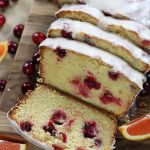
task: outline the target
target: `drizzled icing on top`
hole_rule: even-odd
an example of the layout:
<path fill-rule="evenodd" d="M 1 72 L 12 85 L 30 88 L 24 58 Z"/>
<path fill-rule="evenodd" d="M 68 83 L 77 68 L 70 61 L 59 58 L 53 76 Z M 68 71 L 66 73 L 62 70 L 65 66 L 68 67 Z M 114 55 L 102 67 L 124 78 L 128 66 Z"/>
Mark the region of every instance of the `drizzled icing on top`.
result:
<path fill-rule="evenodd" d="M 91 6 L 95 7 L 100 10 L 103 11 L 107 12 L 117 17 L 122 16 L 126 17 L 139 22 L 142 23 L 147 26 L 150 27 L 150 0 L 110 0 L 84 0 L 85 3 Z"/>
<path fill-rule="evenodd" d="M 150 56 L 145 52 L 141 49 L 136 46 L 123 38 L 119 36 L 105 31 L 89 23 L 77 21 L 75 20 L 61 18 L 52 23 L 49 29 L 53 29 L 68 30 L 66 31 L 71 32 L 73 37 L 74 37 L 79 33 L 84 33 L 90 36 L 93 36 L 103 40 L 108 41 L 112 43 L 112 45 L 123 47 L 124 47 L 126 51 L 127 51 L 134 57 L 141 60 L 142 62 L 150 65 Z M 67 29 L 66 27 L 67 25 Z"/>
<path fill-rule="evenodd" d="M 126 29 L 129 30 L 133 31 L 137 33 L 140 39 L 146 40 L 150 40 L 150 29 L 145 26 L 142 24 L 134 21 L 128 20 L 123 20 L 115 19 L 111 17 L 108 17 L 104 16 L 102 12 L 101 12 L 97 9 L 93 7 L 91 7 L 87 5 L 64 5 L 56 14 L 62 11 L 68 11 L 66 10 L 74 11 L 78 11 L 83 12 L 90 15 L 90 16 L 94 17 L 98 20 L 100 21 L 98 23 L 100 27 L 105 28 L 106 28 L 111 25 L 121 26 Z"/>
<path fill-rule="evenodd" d="M 80 54 L 88 56 L 96 59 L 100 59 L 105 63 L 111 66 L 114 71 L 118 71 L 125 75 L 129 80 L 133 82 L 142 89 L 143 87 L 143 83 L 145 80 L 145 76 L 141 73 L 137 71 L 128 65 L 127 63 L 116 56 L 100 49 L 93 47 L 81 42 L 77 41 L 70 40 L 63 38 L 47 38 L 47 39 L 43 41 L 40 45 L 40 47 L 43 46 L 49 47 L 50 48 L 55 49 L 58 47 L 62 47 L 60 48 L 64 49 L 76 52 L 76 53 L 80 53 Z M 82 48 L 82 52 L 81 50 Z"/>

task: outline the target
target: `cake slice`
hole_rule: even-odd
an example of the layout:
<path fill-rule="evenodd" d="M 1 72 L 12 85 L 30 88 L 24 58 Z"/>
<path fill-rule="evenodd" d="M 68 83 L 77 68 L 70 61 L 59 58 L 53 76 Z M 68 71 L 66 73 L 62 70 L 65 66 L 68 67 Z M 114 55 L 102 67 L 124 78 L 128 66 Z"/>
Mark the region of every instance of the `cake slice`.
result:
<path fill-rule="evenodd" d="M 150 53 L 150 29 L 142 24 L 134 21 L 128 20 L 124 20 L 116 19 L 111 17 L 105 16 L 97 9 L 93 7 L 91 7 L 87 5 L 64 5 L 57 13 L 56 11 L 56 16 L 59 18 L 69 18 L 86 22 L 89 22 L 102 28 L 105 30 L 116 33 L 126 38 L 140 47 L 144 49 L 149 53 Z"/>
<path fill-rule="evenodd" d="M 116 18 L 123 19 L 129 19 L 134 20 L 143 24 L 148 27 L 150 27 L 150 16 L 149 18 L 150 10 L 150 1 L 148 0 L 112 0 L 110 4 L 110 0 L 104 0 L 106 1 L 100 0 L 57 0 L 57 2 L 59 5 L 68 4 L 86 4 L 90 6 L 94 7 L 100 10 L 101 11 L 105 12 L 106 14 L 111 15 Z"/>
<path fill-rule="evenodd" d="M 89 23 L 83 22 L 78 21 L 69 19 L 61 18 L 52 23 L 48 31 L 48 36 L 51 37 L 61 37 L 83 41 L 89 44 L 108 51 L 122 58 L 128 62 L 131 66 L 142 72 L 147 72 L 150 66 L 150 56 L 145 52 L 141 49 L 137 47 L 133 44 L 117 35 L 110 33 L 107 32 Z"/>
<path fill-rule="evenodd" d="M 100 111 L 93 107 L 85 104 L 75 99 L 65 95 L 57 91 L 50 89 L 45 86 L 40 86 L 22 98 L 16 106 L 10 110 L 8 114 L 8 118 L 13 127 L 24 137 L 31 142 L 36 145 L 44 149 L 55 150 L 110 150 L 113 148 L 114 138 L 116 130 L 117 125 L 116 120 L 113 116 L 109 114 L 109 115 L 105 112 Z"/>
<path fill-rule="evenodd" d="M 41 43 L 40 48 L 40 53 L 41 57 L 40 64 L 40 73 L 41 79 L 43 84 L 54 86 L 54 87 L 77 97 L 100 108 L 102 108 L 115 114 L 121 116 L 127 111 L 133 100 L 141 89 L 142 89 L 145 76 L 131 67 L 124 61 L 112 54 L 102 50 L 79 41 L 70 40 L 63 38 L 49 38 Z"/>

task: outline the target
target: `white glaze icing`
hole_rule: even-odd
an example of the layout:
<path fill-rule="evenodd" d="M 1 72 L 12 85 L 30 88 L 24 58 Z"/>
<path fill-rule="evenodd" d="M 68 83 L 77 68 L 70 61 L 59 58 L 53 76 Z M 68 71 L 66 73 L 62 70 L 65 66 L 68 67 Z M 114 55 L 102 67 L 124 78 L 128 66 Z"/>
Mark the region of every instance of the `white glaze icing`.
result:
<path fill-rule="evenodd" d="M 98 20 L 99 20 L 100 16 L 101 15 L 99 10 L 93 7 L 86 5 L 65 5 L 54 14 L 58 15 L 56 14 L 62 11 L 66 11 L 67 10 L 81 12 L 79 11 L 87 13 L 89 11 L 88 15 L 89 14 L 90 15 Z"/>
<path fill-rule="evenodd" d="M 149 27 L 150 27 L 150 0 L 110 0 L 84 0 L 86 4 L 87 4 L 94 7 L 98 8 L 99 10 L 107 12 L 115 16 L 121 15 L 136 21 L 139 22 L 140 22 Z"/>
<path fill-rule="evenodd" d="M 11 126 L 12 126 L 15 131 L 27 140 L 33 144 L 45 150 L 52 150 L 52 148 L 51 148 L 45 143 L 44 142 L 40 142 L 34 138 L 30 136 L 27 132 L 23 132 L 20 128 L 18 124 L 13 120 L 10 118 L 9 117 L 8 113 L 9 115 L 9 111 L 7 114 L 7 117 Z"/>
<path fill-rule="evenodd" d="M 112 45 L 117 46 L 124 47 L 126 51 L 127 51 L 134 57 L 141 60 L 144 63 L 148 64 L 150 67 L 150 56 L 145 52 L 144 51 L 133 44 L 119 36 L 105 31 L 89 23 L 83 22 L 78 21 L 69 19 L 61 18 L 52 23 L 49 29 L 58 29 L 62 30 L 63 29 L 69 32 L 72 32 L 73 39 L 77 33 L 81 33 L 81 32 L 86 34 L 90 36 L 96 37 L 103 40 L 108 41 L 112 43 Z"/>
<path fill-rule="evenodd" d="M 113 70 L 118 71 L 126 76 L 129 80 L 133 82 L 142 89 L 143 87 L 143 83 L 145 80 L 145 76 L 141 73 L 137 71 L 128 65 L 127 63 L 116 56 L 95 47 L 89 46 L 89 45 L 82 42 L 71 40 L 70 40 L 63 38 L 47 38 L 47 39 L 43 41 L 40 45 L 40 47 L 43 46 L 45 46 L 49 48 L 56 49 L 57 47 L 61 47 L 63 49 L 70 50 L 80 54 L 88 56 L 93 58 L 102 60 L 105 63 L 111 66 Z"/>
<path fill-rule="evenodd" d="M 57 12 L 56 13 L 56 14 L 62 11 L 68 11 L 66 10 L 74 11 L 78 11 L 83 12 L 90 15 L 91 16 L 95 17 L 98 21 L 99 19 L 99 23 L 98 23 L 100 28 L 104 28 L 105 29 L 109 26 L 111 25 L 122 26 L 124 29 L 135 32 L 138 34 L 139 38 L 143 40 L 148 40 L 149 42 L 150 38 L 150 29 L 145 26 L 142 24 L 134 21 L 128 20 L 121 20 L 110 17 L 108 17 L 104 16 L 102 12 L 98 11 L 99 10 L 93 7 L 91 7 L 87 5 L 65 5 Z"/>

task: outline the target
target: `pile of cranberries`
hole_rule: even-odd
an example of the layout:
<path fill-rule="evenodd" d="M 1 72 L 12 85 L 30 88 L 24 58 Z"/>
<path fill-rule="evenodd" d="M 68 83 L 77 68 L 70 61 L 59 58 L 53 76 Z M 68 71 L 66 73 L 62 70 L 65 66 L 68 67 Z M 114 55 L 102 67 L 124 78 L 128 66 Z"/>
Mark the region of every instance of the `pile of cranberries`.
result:
<path fill-rule="evenodd" d="M 30 81 L 27 81 L 22 84 L 21 89 L 21 90 L 24 95 L 27 91 L 32 90 L 34 89 L 36 81 L 36 79 L 38 75 L 37 70 L 38 70 L 38 66 L 40 58 L 39 50 L 35 50 L 37 51 L 33 54 L 32 59 L 33 60 L 26 61 L 23 65 L 22 70 L 25 75 L 27 75 Z M 46 37 L 44 33 L 38 32 L 34 32 L 36 33 L 33 33 L 32 37 L 32 41 L 36 44 L 38 45 L 46 39 Z"/>

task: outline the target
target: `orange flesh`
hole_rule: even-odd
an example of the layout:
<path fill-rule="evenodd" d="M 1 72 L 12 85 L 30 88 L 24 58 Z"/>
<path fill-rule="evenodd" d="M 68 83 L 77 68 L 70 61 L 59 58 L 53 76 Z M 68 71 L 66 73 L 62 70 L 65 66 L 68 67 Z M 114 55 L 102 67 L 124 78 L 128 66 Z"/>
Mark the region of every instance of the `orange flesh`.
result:
<path fill-rule="evenodd" d="M 146 117 L 142 117 L 140 118 L 135 120 L 128 124 L 127 125 L 131 124 L 127 129 L 128 134 L 132 135 L 133 136 L 143 135 L 150 134 L 150 117 L 148 117 L 144 116 Z"/>
<path fill-rule="evenodd" d="M 2 142 L 0 140 L 0 150 L 20 150 L 20 144 L 9 142 L 6 141 Z"/>
<path fill-rule="evenodd" d="M 0 56 L 2 56 L 4 51 L 4 45 L 0 45 Z"/>

